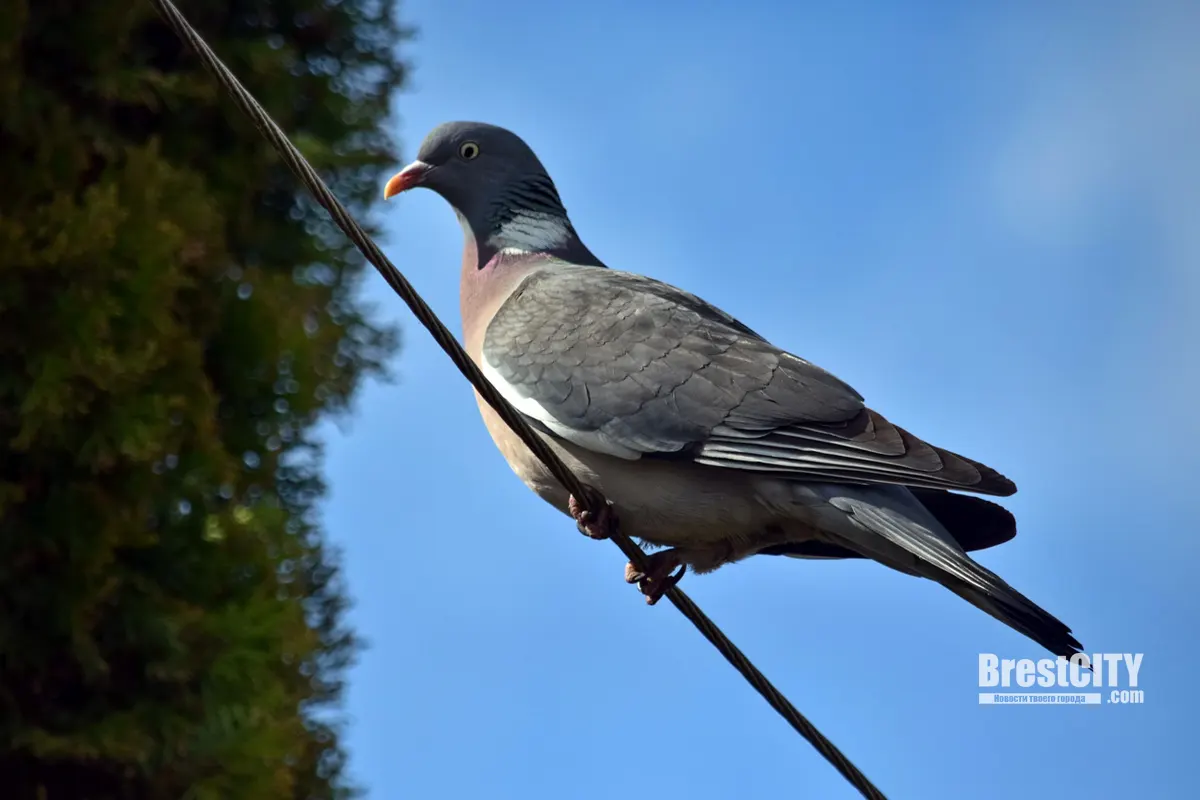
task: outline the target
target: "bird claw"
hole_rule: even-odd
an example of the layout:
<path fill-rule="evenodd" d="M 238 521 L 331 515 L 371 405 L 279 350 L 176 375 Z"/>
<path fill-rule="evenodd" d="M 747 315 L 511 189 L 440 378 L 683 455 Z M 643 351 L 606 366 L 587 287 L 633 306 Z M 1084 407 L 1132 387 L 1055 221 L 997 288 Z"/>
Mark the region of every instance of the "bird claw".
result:
<path fill-rule="evenodd" d="M 610 502 L 597 496 L 602 505 L 599 513 L 594 513 L 584 508 L 572 494 L 568 501 L 568 510 L 571 516 L 575 519 L 579 532 L 588 537 L 597 540 L 609 539 L 617 525 L 617 518 Z"/>
<path fill-rule="evenodd" d="M 665 550 L 653 554 L 647 557 L 647 568 L 644 573 L 631 563 L 627 563 L 625 570 L 626 583 L 637 584 L 639 589 L 645 596 L 648 605 L 655 605 L 666 592 L 677 584 L 687 571 L 687 567 L 673 550 Z"/>
<path fill-rule="evenodd" d="M 626 564 L 625 579 L 627 583 L 637 584 L 639 589 L 646 597 L 647 604 L 655 605 L 668 590 L 676 585 L 686 572 L 686 565 L 674 548 L 654 553 L 646 558 L 646 572 L 640 571 L 631 563 Z M 572 494 L 568 499 L 568 511 L 574 520 L 580 533 L 597 540 L 610 538 L 619 529 L 619 521 L 611 503 L 587 486 L 583 489 L 592 496 L 588 498 L 601 509 L 597 512 L 588 511 Z"/>

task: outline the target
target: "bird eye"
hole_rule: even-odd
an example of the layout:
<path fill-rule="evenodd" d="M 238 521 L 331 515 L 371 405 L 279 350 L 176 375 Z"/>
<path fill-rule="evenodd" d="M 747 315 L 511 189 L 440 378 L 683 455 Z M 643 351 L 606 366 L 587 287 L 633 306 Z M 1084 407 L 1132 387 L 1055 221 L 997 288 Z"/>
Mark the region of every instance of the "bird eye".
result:
<path fill-rule="evenodd" d="M 462 159 L 468 161 L 475 159 L 480 154 L 480 148 L 474 141 L 468 141 L 459 146 L 459 154 Z"/>

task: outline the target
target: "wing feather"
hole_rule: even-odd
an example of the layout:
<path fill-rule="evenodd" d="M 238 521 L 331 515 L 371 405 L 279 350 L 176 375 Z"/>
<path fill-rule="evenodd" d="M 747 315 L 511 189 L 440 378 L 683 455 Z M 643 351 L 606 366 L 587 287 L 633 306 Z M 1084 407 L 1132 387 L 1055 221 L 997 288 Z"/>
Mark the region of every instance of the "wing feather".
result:
<path fill-rule="evenodd" d="M 959 489 L 1004 496 L 1016 491 L 1011 481 L 984 465 L 921 440 L 864 405 L 862 397 L 845 383 L 809 362 L 774 347 L 738 321 L 696 297 L 651 279 L 603 268 L 551 263 L 532 272 L 504 303 L 488 327 L 483 346 L 485 373 L 510 402 L 554 434 L 583 447 L 624 458 L 659 457 L 686 458 L 715 468 L 756 471 L 810 481 L 895 484 L 934 489 Z"/>

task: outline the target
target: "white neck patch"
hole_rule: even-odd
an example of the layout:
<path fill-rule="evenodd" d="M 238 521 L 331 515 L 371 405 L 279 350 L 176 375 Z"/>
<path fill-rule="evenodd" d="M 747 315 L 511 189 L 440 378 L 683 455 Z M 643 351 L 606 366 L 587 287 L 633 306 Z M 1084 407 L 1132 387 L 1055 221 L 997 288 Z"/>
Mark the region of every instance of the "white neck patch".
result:
<path fill-rule="evenodd" d="M 514 254 L 544 252 L 562 247 L 569 243 L 571 236 L 570 225 L 562 215 L 531 211 L 522 211 L 506 222 L 488 238 L 487 244 L 506 254 Z"/>

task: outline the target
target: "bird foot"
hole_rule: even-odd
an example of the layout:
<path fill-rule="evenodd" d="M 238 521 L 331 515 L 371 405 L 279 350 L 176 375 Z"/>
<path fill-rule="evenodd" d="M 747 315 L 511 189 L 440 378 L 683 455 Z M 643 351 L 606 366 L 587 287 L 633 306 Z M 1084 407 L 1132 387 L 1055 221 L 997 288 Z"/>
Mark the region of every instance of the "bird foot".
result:
<path fill-rule="evenodd" d="M 669 589 L 676 585 L 686 572 L 687 567 L 673 548 L 651 554 L 647 558 L 647 567 L 645 573 L 630 563 L 626 564 L 625 579 L 627 583 L 637 584 L 639 589 L 646 597 L 647 604 L 655 605 Z"/>
<path fill-rule="evenodd" d="M 618 524 L 618 520 L 610 502 L 597 495 L 596 499 L 601 503 L 601 510 L 597 513 L 586 510 L 572 494 L 568 501 L 568 511 L 575 520 L 579 531 L 590 538 L 598 540 L 608 539 L 615 530 Z"/>

